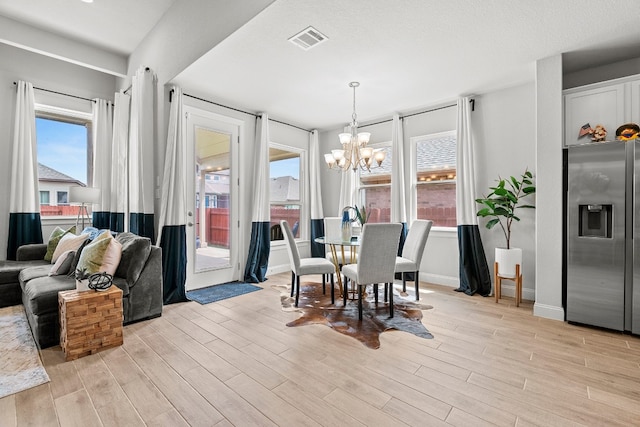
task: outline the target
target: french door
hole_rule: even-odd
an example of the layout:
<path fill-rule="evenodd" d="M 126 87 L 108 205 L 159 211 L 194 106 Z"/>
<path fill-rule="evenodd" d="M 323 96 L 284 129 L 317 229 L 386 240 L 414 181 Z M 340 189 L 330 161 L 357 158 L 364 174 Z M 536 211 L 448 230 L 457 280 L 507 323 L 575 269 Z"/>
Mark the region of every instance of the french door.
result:
<path fill-rule="evenodd" d="M 185 106 L 186 137 L 187 143 L 187 270 L 186 291 L 240 279 L 239 278 L 239 239 L 238 216 L 239 197 L 238 176 L 239 139 L 242 122 L 200 109 Z"/>

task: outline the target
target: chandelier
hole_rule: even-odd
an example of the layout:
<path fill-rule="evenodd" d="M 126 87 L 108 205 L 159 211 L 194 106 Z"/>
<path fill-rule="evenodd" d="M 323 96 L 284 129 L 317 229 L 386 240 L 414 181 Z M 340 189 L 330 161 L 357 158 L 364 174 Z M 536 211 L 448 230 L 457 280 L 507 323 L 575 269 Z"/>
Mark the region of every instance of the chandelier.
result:
<path fill-rule="evenodd" d="M 370 137 L 370 133 L 366 132 L 358 133 L 358 127 L 355 103 L 355 89 L 360 85 L 359 82 L 350 82 L 349 87 L 353 88 L 353 107 L 352 120 L 349 126 L 350 133 L 339 133 L 339 139 L 343 149 L 337 149 L 331 150 L 331 153 L 324 154 L 325 161 L 330 169 L 344 170 L 345 171 L 351 169 L 355 172 L 359 167 L 363 170 L 369 171 L 375 159 L 379 167 L 385 158 L 384 150 L 375 150 L 371 147 L 367 147 Z"/>

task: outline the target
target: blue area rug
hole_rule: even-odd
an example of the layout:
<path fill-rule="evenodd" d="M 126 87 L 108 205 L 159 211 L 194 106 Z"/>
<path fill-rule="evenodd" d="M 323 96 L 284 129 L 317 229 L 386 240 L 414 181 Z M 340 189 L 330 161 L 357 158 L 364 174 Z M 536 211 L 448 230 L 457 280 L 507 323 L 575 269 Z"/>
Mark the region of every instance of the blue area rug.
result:
<path fill-rule="evenodd" d="M 263 289 L 263 288 L 248 283 L 240 282 L 231 282 L 229 283 L 221 284 L 195 290 L 186 293 L 188 299 L 204 305 L 210 303 L 234 297 L 240 295 Z"/>

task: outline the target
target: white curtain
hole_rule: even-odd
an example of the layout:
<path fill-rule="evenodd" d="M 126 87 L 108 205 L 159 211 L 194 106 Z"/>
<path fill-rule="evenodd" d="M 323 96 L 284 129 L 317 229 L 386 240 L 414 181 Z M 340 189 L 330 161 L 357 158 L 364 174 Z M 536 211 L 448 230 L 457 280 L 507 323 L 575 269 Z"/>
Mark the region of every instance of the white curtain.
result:
<path fill-rule="evenodd" d="M 254 169 L 254 190 L 253 197 L 251 238 L 247 262 L 245 268 L 244 280 L 252 283 L 265 282 L 270 248 L 270 192 L 269 133 L 269 123 L 268 114 L 264 113 L 259 117 L 260 123 L 256 125 L 256 143 Z"/>
<path fill-rule="evenodd" d="M 110 213 L 111 211 L 110 230 L 121 232 L 125 230 L 129 230 L 128 187 L 128 154 L 129 124 L 131 97 L 123 92 L 117 92 L 115 98 L 113 140 L 111 158 Z"/>
<path fill-rule="evenodd" d="M 359 178 L 359 171 L 348 170 L 341 172 L 341 181 L 339 197 L 339 201 L 337 215 L 342 218 L 343 209 L 347 206 L 355 206 L 357 199 L 356 189 L 357 181 Z"/>
<path fill-rule="evenodd" d="M 321 160 L 319 150 L 318 131 L 314 130 L 310 133 L 309 142 L 309 176 L 308 181 L 309 185 L 310 205 L 310 216 L 311 222 L 310 226 L 311 252 L 312 257 L 325 257 L 325 252 L 324 245 L 314 242 L 315 238 L 324 236 L 324 218 L 322 204 L 320 170 Z"/>
<path fill-rule="evenodd" d="M 34 93 L 32 84 L 24 81 L 18 81 L 16 97 L 12 158 L 12 170 L 10 184 L 10 197 L 9 206 L 10 210 L 9 233 L 7 255 L 7 260 L 15 260 L 17 248 L 22 245 L 33 243 L 43 243 L 39 203 L 37 150 L 36 139 Z"/>
<path fill-rule="evenodd" d="M 129 164 L 129 230 L 136 234 L 154 239 L 154 149 L 156 145 L 155 114 L 155 97 L 157 80 L 155 74 L 148 68 L 140 67 L 132 79 L 131 96 L 131 108 L 129 132 L 128 160 Z"/>
<path fill-rule="evenodd" d="M 162 178 L 162 194 L 160 208 L 158 245 L 163 249 L 163 300 L 165 304 L 179 302 L 187 300 L 185 287 L 187 258 L 186 245 L 187 180 L 186 131 L 184 124 L 183 101 L 182 90 L 178 87 L 172 87 L 173 93 L 171 102 L 165 158 L 164 171 Z"/>
<path fill-rule="evenodd" d="M 391 223 L 402 223 L 402 229 L 398 251 L 399 256 L 402 252 L 407 230 L 406 203 L 405 191 L 404 154 L 403 122 L 397 113 L 393 115 L 392 126 L 392 166 L 391 189 Z"/>
<path fill-rule="evenodd" d="M 108 218 L 108 213 L 111 209 L 111 179 L 112 175 L 111 164 L 111 158 L 113 139 L 113 104 L 109 101 L 101 99 L 95 99 L 93 105 L 93 120 L 92 125 L 93 133 L 92 137 L 93 141 L 93 179 L 92 186 L 101 190 L 100 204 L 93 209 L 93 225 L 100 228 L 109 228 L 109 224 L 102 224 L 102 220 Z"/>
<path fill-rule="evenodd" d="M 459 272 L 460 286 L 456 290 L 471 295 L 478 293 L 487 297 L 491 291 L 491 280 L 477 223 L 476 213 L 474 135 L 472 121 L 472 115 L 469 96 L 458 99 L 457 140 L 457 152 L 456 207 L 458 230 L 459 260 Z"/>

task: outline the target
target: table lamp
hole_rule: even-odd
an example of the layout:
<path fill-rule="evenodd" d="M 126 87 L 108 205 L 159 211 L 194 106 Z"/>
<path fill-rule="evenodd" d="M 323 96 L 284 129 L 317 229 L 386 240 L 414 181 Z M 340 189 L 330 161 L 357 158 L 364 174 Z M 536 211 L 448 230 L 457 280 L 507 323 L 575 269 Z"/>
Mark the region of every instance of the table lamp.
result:
<path fill-rule="evenodd" d="M 89 224 L 91 224 L 91 219 L 88 214 L 87 205 L 99 204 L 101 200 L 100 201 L 101 190 L 97 188 L 77 186 L 69 187 L 69 203 L 80 203 L 81 205 L 77 215 L 76 224 L 76 230 L 81 217 L 82 219 L 82 228 L 77 232 L 81 232 L 85 227 L 85 218 L 87 219 Z"/>

